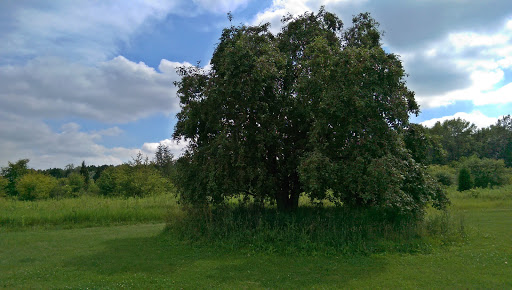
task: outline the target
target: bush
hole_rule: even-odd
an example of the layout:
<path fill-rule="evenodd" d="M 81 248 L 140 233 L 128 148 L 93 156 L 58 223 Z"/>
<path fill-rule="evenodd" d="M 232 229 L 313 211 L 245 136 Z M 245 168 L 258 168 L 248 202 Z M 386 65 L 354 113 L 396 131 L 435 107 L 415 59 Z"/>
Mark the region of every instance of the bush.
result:
<path fill-rule="evenodd" d="M 133 165 L 125 164 L 119 166 L 106 169 L 101 175 L 97 182 L 100 194 L 107 196 L 122 196 L 126 197 L 137 196 L 144 196 L 154 194 L 162 194 L 171 191 L 171 186 L 169 182 L 161 176 L 158 170 L 148 165 Z"/>
<path fill-rule="evenodd" d="M 21 200 L 29 200 L 44 199 L 52 197 L 58 186 L 57 180 L 53 177 L 39 173 L 35 172 L 31 172 L 24 175 L 18 181 L 16 185 L 16 189 L 18 192 L 18 198 Z"/>
<path fill-rule="evenodd" d="M 79 173 L 75 172 L 73 172 L 67 177 L 66 184 L 67 185 L 69 186 L 71 194 L 76 196 L 80 194 L 80 192 L 84 193 L 85 185 L 86 185 L 84 176 Z"/>
<path fill-rule="evenodd" d="M 458 191 L 463 191 L 471 189 L 473 186 L 471 179 L 470 171 L 465 167 L 464 167 L 459 170 L 458 181 Z"/>
<path fill-rule="evenodd" d="M 450 186 L 454 183 L 455 173 L 455 169 L 449 166 L 445 165 L 432 165 L 428 167 L 428 173 L 432 176 L 441 184 L 446 186 Z"/>
<path fill-rule="evenodd" d="M 486 158 L 481 159 L 475 156 L 472 156 L 468 158 L 462 158 L 461 163 L 462 167 L 467 168 L 470 172 L 473 187 L 479 187 L 483 188 L 490 187 L 499 186 L 503 185 L 507 183 L 506 174 L 505 164 L 503 160 L 498 160 Z"/>
<path fill-rule="evenodd" d="M 452 180 L 452 176 L 449 174 L 445 172 L 438 172 L 435 176 L 436 180 L 443 185 L 447 186 L 451 186 L 453 184 Z"/>
<path fill-rule="evenodd" d="M 2 176 L 0 176 L 0 197 L 5 197 L 7 194 L 7 187 L 9 183 L 9 181 L 5 178 Z"/>

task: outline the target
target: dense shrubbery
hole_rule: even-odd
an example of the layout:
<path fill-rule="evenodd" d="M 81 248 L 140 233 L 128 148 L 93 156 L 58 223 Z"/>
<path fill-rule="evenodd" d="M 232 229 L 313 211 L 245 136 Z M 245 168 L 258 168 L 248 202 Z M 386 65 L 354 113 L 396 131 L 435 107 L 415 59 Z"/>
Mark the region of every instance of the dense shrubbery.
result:
<path fill-rule="evenodd" d="M 460 162 L 462 166 L 466 167 L 470 170 L 473 184 L 474 187 L 482 187 L 482 188 L 498 186 L 506 184 L 507 180 L 504 160 L 498 160 L 486 158 L 481 159 L 475 156 L 472 156 L 468 158 L 462 158 Z"/>
<path fill-rule="evenodd" d="M 5 178 L 2 176 L 0 176 L 0 198 L 3 197 L 5 197 L 7 195 L 7 191 L 6 189 L 9 183 L 9 181 Z"/>
<path fill-rule="evenodd" d="M 22 176 L 16 183 L 16 189 L 18 193 L 18 198 L 21 200 L 29 200 L 44 199 L 48 198 L 53 197 L 58 185 L 57 179 L 56 178 L 33 171 Z"/>
<path fill-rule="evenodd" d="M 455 173 L 455 169 L 449 166 L 445 165 L 432 165 L 428 167 L 428 171 L 430 174 L 432 176 L 441 184 L 445 186 L 451 186 L 454 182 Z"/>
<path fill-rule="evenodd" d="M 98 171 L 93 174 L 87 170 L 84 161 L 81 167 L 76 168 L 71 164 L 67 166 L 65 170 L 56 168 L 48 170 L 35 170 L 27 168 L 28 159 L 24 159 L 14 163 L 9 162 L 8 167 L 3 168 L 0 177 L 0 197 L 9 196 L 22 200 L 33 200 L 51 198 L 80 197 L 86 194 L 93 195 L 101 194 L 105 196 L 136 197 L 174 192 L 173 187 L 169 179 L 173 169 L 172 155 L 166 146 L 161 145 L 158 150 L 160 154 L 156 157 L 154 162 L 148 162 L 147 156 L 144 161 L 140 153 L 132 162 L 118 166 L 104 166 L 96 167 L 101 173 L 96 182 L 91 176 L 95 176 Z"/>
<path fill-rule="evenodd" d="M 471 189 L 473 187 L 473 183 L 472 183 L 470 171 L 465 167 L 461 167 L 458 174 L 458 191 L 463 191 Z"/>
<path fill-rule="evenodd" d="M 126 197 L 137 196 L 143 196 L 153 194 L 159 194 L 166 193 L 172 190 L 170 182 L 161 175 L 158 170 L 151 166 L 147 165 L 133 165 L 125 164 L 119 166 L 106 169 L 98 180 L 97 185 L 99 188 L 100 194 L 107 196 L 122 196 Z"/>

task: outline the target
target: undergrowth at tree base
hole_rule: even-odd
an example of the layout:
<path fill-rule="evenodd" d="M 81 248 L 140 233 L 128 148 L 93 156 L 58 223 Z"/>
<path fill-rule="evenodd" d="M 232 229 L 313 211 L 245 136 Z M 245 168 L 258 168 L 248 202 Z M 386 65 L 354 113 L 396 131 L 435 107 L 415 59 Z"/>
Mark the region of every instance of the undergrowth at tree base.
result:
<path fill-rule="evenodd" d="M 166 231 L 187 243 L 213 246 L 221 250 L 235 250 L 250 254 L 274 254 L 344 256 L 375 254 L 388 252 L 405 253 L 429 253 L 436 247 L 456 244 L 464 242 L 466 238 L 463 219 L 454 217 L 447 211 L 431 213 L 421 220 L 403 217 L 390 219 L 375 211 L 367 210 L 353 210 L 341 207 L 320 208 L 316 207 L 301 207 L 295 212 L 282 213 L 274 209 L 236 205 L 219 208 L 206 207 L 200 208 L 185 207 L 179 212 L 168 215 Z"/>

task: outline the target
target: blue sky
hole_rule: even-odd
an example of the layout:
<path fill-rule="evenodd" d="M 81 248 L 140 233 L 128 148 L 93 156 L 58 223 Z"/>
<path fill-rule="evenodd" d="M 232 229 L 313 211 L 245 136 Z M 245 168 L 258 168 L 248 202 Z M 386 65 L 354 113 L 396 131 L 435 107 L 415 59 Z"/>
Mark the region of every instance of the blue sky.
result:
<path fill-rule="evenodd" d="M 197 63 L 208 64 L 222 29 L 230 24 L 225 14 L 231 10 L 235 23 L 256 24 L 271 22 L 273 32 L 279 32 L 281 17 L 288 12 L 295 15 L 310 11 L 317 11 L 321 5 L 335 13 L 349 26 L 352 15 L 369 11 L 385 32 L 383 43 L 387 50 L 400 55 L 408 74 L 407 83 L 414 92 L 423 112 L 412 121 L 429 125 L 438 120 L 461 117 L 483 127 L 495 123 L 498 117 L 512 113 L 512 2 L 499 0 L 480 1 L 474 0 L 266 0 L 134 0 L 78 0 L 72 1 L 2 0 L 0 4 L 0 123 L 0 167 L 22 158 L 29 158 L 33 168 L 63 167 L 71 163 L 78 165 L 83 159 L 88 164 L 118 164 L 128 161 L 140 151 L 151 156 L 160 142 L 168 144 L 177 156 L 186 143 L 170 140 L 179 106 L 173 81 L 180 80 L 174 69 L 178 66 Z"/>

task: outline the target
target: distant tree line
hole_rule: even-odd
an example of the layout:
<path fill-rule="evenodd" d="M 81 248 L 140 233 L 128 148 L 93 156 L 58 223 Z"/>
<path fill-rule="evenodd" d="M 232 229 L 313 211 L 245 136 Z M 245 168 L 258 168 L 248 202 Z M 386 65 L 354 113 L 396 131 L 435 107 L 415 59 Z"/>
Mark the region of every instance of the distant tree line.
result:
<path fill-rule="evenodd" d="M 170 178 L 173 173 L 174 166 L 173 155 L 167 146 L 160 144 L 154 157 L 151 161 L 140 153 L 129 162 L 118 166 L 108 165 L 97 166 L 93 165 L 87 166 L 84 160 L 80 166 L 76 167 L 71 163 L 62 168 L 53 168 L 42 170 L 35 170 L 28 167 L 29 159 L 22 159 L 15 162 L 8 162 L 8 166 L 0 168 L 0 197 L 10 197 L 22 200 L 33 200 L 51 198 L 74 197 L 88 194 L 110 196 L 132 197 L 166 193 L 174 191 Z"/>
<path fill-rule="evenodd" d="M 429 149 L 426 152 L 426 160 L 428 164 L 435 164 L 446 165 L 459 160 L 463 157 L 469 157 L 474 155 L 481 158 L 498 159 L 502 159 L 507 167 L 512 167 L 512 119 L 510 114 L 499 119 L 496 124 L 490 126 L 490 127 L 478 129 L 475 125 L 465 120 L 459 118 L 438 122 L 431 128 L 425 128 L 425 132 L 429 135 L 429 140 L 427 141 Z"/>
<path fill-rule="evenodd" d="M 448 186 L 456 183 L 459 191 L 467 190 L 478 187 L 484 188 L 503 185 L 511 182 L 508 177 L 512 172 L 512 117 L 508 115 L 499 119 L 495 124 L 485 128 L 478 129 L 474 124 L 459 118 L 438 122 L 431 128 L 415 125 L 410 128 L 411 134 L 415 138 L 409 138 L 418 143 L 409 142 L 409 146 L 417 146 L 416 151 L 423 155 L 425 164 L 429 164 L 431 173 L 441 183 Z"/>

